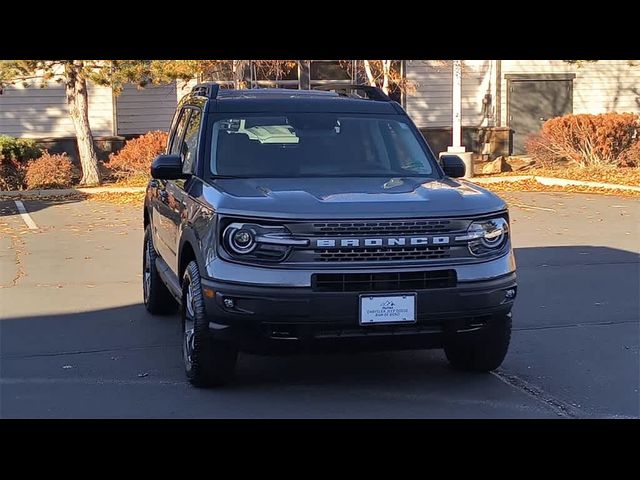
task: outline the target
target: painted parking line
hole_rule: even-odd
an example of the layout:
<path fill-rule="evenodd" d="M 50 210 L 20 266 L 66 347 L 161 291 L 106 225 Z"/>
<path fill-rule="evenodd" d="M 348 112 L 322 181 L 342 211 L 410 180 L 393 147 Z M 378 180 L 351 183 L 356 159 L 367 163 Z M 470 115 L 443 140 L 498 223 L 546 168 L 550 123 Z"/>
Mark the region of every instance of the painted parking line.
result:
<path fill-rule="evenodd" d="M 22 201 L 16 199 L 14 202 L 23 220 L 30 230 L 35 230 L 39 228 L 37 226 L 27 211 Z"/>

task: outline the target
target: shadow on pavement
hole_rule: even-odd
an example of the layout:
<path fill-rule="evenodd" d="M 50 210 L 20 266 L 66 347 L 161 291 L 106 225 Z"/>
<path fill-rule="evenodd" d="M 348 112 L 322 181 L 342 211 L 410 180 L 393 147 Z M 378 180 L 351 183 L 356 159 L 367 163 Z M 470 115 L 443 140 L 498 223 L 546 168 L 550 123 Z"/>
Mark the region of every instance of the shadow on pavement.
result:
<path fill-rule="evenodd" d="M 505 363 L 505 368 L 567 401 L 573 398 L 587 398 L 595 412 L 633 412 L 633 383 L 638 377 L 638 316 L 639 294 L 638 255 L 632 252 L 597 246 L 518 248 L 516 254 L 519 270 L 519 297 L 516 301 L 512 347 Z M 152 317 L 140 303 L 85 312 L 12 318 L 6 305 L 1 309 L 0 332 L 0 377 L 14 379 L 26 378 L 63 379 L 76 374 L 76 380 L 102 378 L 138 382 L 137 372 L 147 373 L 143 380 L 187 386 L 182 369 L 180 345 L 181 333 L 177 315 Z M 338 386 L 336 396 L 358 388 L 358 396 L 368 391 L 382 402 L 404 395 L 425 396 L 440 405 L 447 403 L 447 396 L 463 403 L 477 397 L 497 380 L 493 376 L 462 374 L 451 370 L 440 350 L 428 351 L 301 354 L 278 357 L 241 354 L 236 381 L 226 389 L 206 393 L 214 398 L 219 392 L 247 394 L 255 386 L 285 398 L 287 389 Z M 77 369 L 63 370 L 66 363 Z M 609 397 L 614 394 L 620 399 L 616 402 Z M 323 389 L 324 397 L 332 395 Z"/>
<path fill-rule="evenodd" d="M 19 213 L 14 200 L 21 200 L 25 206 L 28 213 L 40 211 L 52 206 L 70 204 L 80 202 L 87 199 L 89 196 L 81 192 L 70 196 L 56 198 L 40 199 L 25 199 L 9 197 L 3 197 L 0 191 L 0 216 L 18 215 Z"/>

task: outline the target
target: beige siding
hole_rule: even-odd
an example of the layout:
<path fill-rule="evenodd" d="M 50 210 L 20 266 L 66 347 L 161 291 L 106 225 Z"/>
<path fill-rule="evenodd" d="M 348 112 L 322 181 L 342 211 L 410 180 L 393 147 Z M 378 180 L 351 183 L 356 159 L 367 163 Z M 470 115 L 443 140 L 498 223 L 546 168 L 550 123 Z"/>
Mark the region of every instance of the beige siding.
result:
<path fill-rule="evenodd" d="M 409 92 L 406 96 L 406 110 L 418 127 L 435 127 L 452 126 L 452 61 L 443 62 L 424 60 L 407 60 L 406 65 L 406 77 L 415 87 L 415 91 Z M 483 123 L 482 106 L 482 101 L 486 93 L 491 93 L 492 63 L 489 59 L 478 61 L 464 61 L 463 65 L 462 88 L 462 125 L 467 126 L 479 126 Z"/>
<path fill-rule="evenodd" d="M 117 131 L 119 135 L 140 134 L 155 130 L 168 131 L 177 102 L 177 96 L 176 83 L 168 85 L 160 86 L 152 86 L 140 89 L 133 85 L 127 85 L 116 100 L 117 124 Z"/>
<path fill-rule="evenodd" d="M 573 81 L 573 113 L 635 112 L 640 114 L 640 64 L 631 67 L 626 60 L 604 60 L 584 63 L 580 66 L 559 60 L 502 60 L 502 74 L 546 74 L 571 73 L 577 75 Z M 502 124 L 507 126 L 507 83 L 505 79 L 502 84 Z"/>
<path fill-rule="evenodd" d="M 72 121 L 69 117 L 65 94 L 63 86 L 57 83 L 51 83 L 48 87 L 42 88 L 31 86 L 26 88 L 21 85 L 5 88 L 3 93 L 0 97 L 0 133 L 16 137 L 34 138 L 51 137 L 75 137 L 75 132 Z M 89 121 L 94 135 L 99 136 L 113 135 L 113 103 L 112 101 L 111 88 L 89 85 Z"/>

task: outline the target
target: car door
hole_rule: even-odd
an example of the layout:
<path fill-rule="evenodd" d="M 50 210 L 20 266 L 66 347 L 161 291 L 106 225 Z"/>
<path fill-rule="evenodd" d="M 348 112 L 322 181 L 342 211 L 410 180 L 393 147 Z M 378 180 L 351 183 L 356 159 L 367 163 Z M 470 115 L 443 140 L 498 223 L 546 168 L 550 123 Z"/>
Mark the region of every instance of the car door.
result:
<path fill-rule="evenodd" d="M 175 258 L 176 254 L 173 239 L 173 227 L 175 220 L 174 216 L 179 215 L 175 208 L 175 196 L 169 193 L 174 191 L 172 181 L 164 180 L 157 180 L 156 187 L 157 196 L 154 205 L 153 217 L 155 237 L 154 238 L 154 244 L 157 250 L 165 261 L 171 266 L 175 263 Z M 183 139 L 186 127 L 191 111 L 188 107 L 184 107 L 180 113 L 175 129 L 172 133 L 168 153 L 176 155 L 180 154 Z"/>
<path fill-rule="evenodd" d="M 168 181 L 166 186 L 168 206 L 171 210 L 167 227 L 167 242 L 170 246 L 172 251 L 172 261 L 169 265 L 177 274 L 178 270 L 178 259 L 177 254 L 179 246 L 180 234 L 183 225 L 187 220 L 187 210 L 189 203 L 189 196 L 188 189 L 192 182 L 192 177 Z M 180 153 L 183 164 L 182 173 L 193 175 L 195 170 L 202 114 L 200 109 L 196 107 L 189 107 L 191 112 L 180 145 Z"/>

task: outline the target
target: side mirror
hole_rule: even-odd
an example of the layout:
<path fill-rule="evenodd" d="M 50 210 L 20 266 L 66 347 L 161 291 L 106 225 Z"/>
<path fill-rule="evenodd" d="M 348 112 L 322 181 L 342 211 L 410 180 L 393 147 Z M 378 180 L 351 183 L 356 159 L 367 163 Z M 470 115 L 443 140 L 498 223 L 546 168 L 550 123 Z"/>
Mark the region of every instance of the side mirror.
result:
<path fill-rule="evenodd" d="M 190 175 L 182 172 L 182 160 L 180 155 L 160 155 L 152 162 L 151 169 L 151 174 L 152 178 L 156 179 L 171 180 L 188 178 Z"/>
<path fill-rule="evenodd" d="M 459 178 L 464 176 L 466 172 L 466 167 L 463 161 L 459 156 L 455 155 L 442 155 L 440 158 L 440 162 L 445 174 L 446 175 L 453 178 Z"/>

